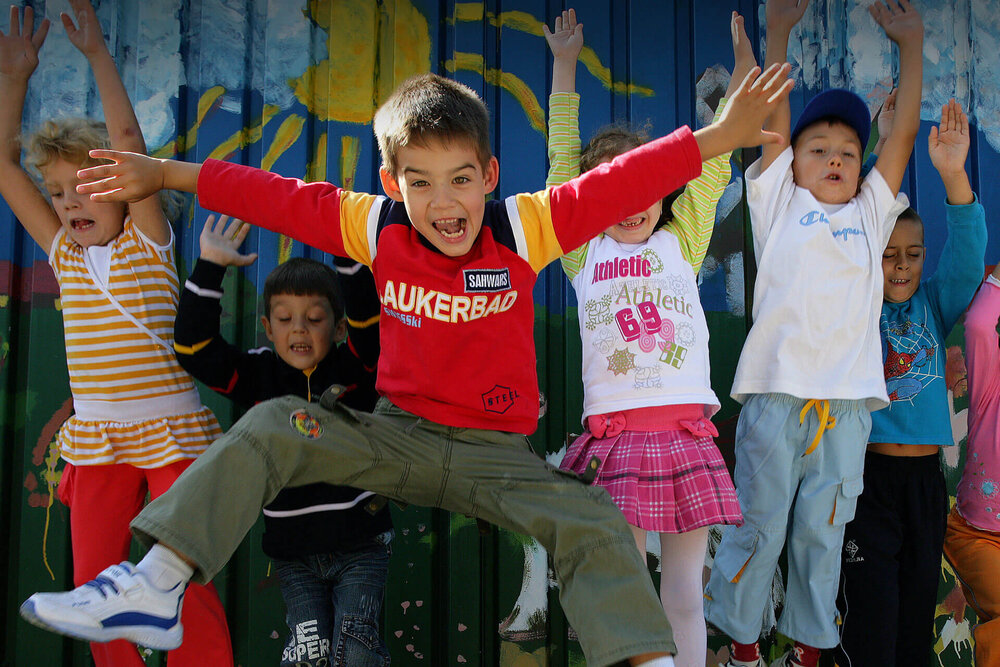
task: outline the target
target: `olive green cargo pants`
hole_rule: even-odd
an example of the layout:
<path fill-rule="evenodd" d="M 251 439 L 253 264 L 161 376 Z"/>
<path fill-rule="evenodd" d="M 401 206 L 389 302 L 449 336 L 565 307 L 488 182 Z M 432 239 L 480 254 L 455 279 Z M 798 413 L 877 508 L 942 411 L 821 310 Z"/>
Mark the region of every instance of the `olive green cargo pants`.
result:
<path fill-rule="evenodd" d="M 544 462 L 533 452 L 522 434 L 444 426 L 403 411 L 382 398 L 374 415 L 356 412 L 324 397 L 325 407 L 289 396 L 258 404 L 196 460 L 168 491 L 149 504 L 130 524 L 138 539 L 147 544 L 161 542 L 196 562 L 195 580 L 202 583 L 211 579 L 227 562 L 266 505 L 284 487 L 323 482 L 364 488 L 404 503 L 436 507 L 473 516 L 537 539 L 551 554 L 560 588 L 560 602 L 591 666 L 610 665 L 642 653 L 675 651 L 666 617 L 624 518 L 603 489 L 592 487 Z"/>

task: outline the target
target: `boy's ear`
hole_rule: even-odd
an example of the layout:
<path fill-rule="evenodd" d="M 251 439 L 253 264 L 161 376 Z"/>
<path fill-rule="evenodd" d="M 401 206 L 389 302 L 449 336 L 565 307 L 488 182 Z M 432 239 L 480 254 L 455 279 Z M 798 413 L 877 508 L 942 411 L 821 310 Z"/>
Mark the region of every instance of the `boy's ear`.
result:
<path fill-rule="evenodd" d="M 499 164 L 497 159 L 495 156 L 491 156 L 484 175 L 484 180 L 485 192 L 488 193 L 492 192 L 497 186 L 499 178 Z"/>
<path fill-rule="evenodd" d="M 267 337 L 269 341 L 274 342 L 274 340 L 270 324 L 269 318 L 262 315 L 261 318 L 261 322 L 264 329 Z"/>
<path fill-rule="evenodd" d="M 347 317 L 342 317 L 339 321 L 334 331 L 334 343 L 339 344 L 347 339 L 348 325 Z"/>
<path fill-rule="evenodd" d="M 382 166 L 379 170 L 380 179 L 384 190 L 387 196 L 391 199 L 398 202 L 402 202 L 403 198 L 397 180 L 386 167 Z"/>

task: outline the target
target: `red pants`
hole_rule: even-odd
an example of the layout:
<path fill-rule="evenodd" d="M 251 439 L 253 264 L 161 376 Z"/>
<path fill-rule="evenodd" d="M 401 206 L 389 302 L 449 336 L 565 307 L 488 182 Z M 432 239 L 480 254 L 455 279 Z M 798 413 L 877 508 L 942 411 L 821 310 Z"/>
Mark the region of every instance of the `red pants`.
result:
<path fill-rule="evenodd" d="M 959 578 L 962 589 L 967 601 L 979 617 L 979 624 L 972 629 L 975 646 L 975 663 L 977 667 L 990 667 L 1000 664 L 1000 584 L 997 576 L 1000 571 L 1000 534 L 980 530 L 966 522 L 954 508 L 949 516 L 943 552 Z"/>
<path fill-rule="evenodd" d="M 82 466 L 66 465 L 59 489 L 59 499 L 71 509 L 70 516 L 74 585 L 78 586 L 92 579 L 108 566 L 127 559 L 131 540 L 129 524 L 143 506 L 147 490 L 153 499 L 162 494 L 193 460 L 186 460 L 162 468 L 144 469 L 125 464 Z M 200 667 L 204 665 L 232 667 L 233 659 L 228 627 L 223 607 L 213 585 L 190 584 L 186 592 L 181 619 L 184 630 L 184 642 L 179 648 L 168 653 L 169 667 Z M 104 643 L 90 643 L 96 667 L 141 667 L 145 664 L 134 645 L 123 640 Z"/>

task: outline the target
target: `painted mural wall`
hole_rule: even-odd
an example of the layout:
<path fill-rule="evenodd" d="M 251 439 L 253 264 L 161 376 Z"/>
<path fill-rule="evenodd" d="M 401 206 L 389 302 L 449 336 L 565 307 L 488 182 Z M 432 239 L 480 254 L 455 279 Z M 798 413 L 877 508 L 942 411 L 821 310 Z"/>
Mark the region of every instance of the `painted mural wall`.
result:
<path fill-rule="evenodd" d="M 327 179 L 360 191 L 378 191 L 378 156 L 370 125 L 374 111 L 396 84 L 411 74 L 430 70 L 456 78 L 479 92 L 492 110 L 493 149 L 501 162 L 499 193 L 538 190 L 546 179 L 545 110 L 551 62 L 541 30 L 566 4 L 555 0 L 467 2 L 414 0 L 105 0 L 97 3 L 99 18 L 135 106 L 150 150 L 159 157 L 231 160 L 310 180 Z M 66 372 L 58 289 L 44 256 L 0 201 L 0 531 L 8 539 L 0 563 L 5 578 L 3 664 L 89 665 L 86 647 L 42 632 L 19 620 L 16 608 L 29 593 L 69 586 L 68 513 L 53 495 L 63 467 L 54 448 L 54 434 L 72 409 Z M 385 633 L 395 665 L 582 665 L 574 634 L 560 612 L 545 552 L 533 540 L 495 529 L 483 535 L 469 518 L 413 507 L 395 513 L 397 531 L 386 603 Z M 573 4 L 587 31 L 578 77 L 583 139 L 611 120 L 628 120 L 659 136 L 682 124 L 704 124 L 727 84 L 732 63 L 727 17 L 732 9 L 746 15 L 750 33 L 763 54 L 763 5 L 756 1 L 582 0 Z M 1000 209 L 1000 192 L 986 175 L 1000 171 L 1000 16 L 994 0 L 917 1 L 926 25 L 923 126 L 904 186 L 926 222 L 927 272 L 934 270 L 943 241 L 943 189 L 927 157 L 926 136 L 943 103 L 954 96 L 967 108 L 973 127 L 971 178 L 992 223 Z M 866 13 L 867 0 L 814 0 L 791 42 L 790 57 L 798 85 L 792 96 L 793 114 L 816 92 L 830 86 L 851 87 L 876 111 L 899 69 L 888 41 Z M 720 396 L 727 396 L 746 329 L 754 270 L 743 201 L 742 170 L 756 157 L 752 150 L 733 157 L 733 179 L 720 203 L 716 231 L 701 276 L 701 292 L 712 334 L 713 385 Z M 531 440 L 538 454 L 558 462 L 569 431 L 578 431 L 582 400 L 577 304 L 558 266 L 544 271 L 534 292 L 539 377 L 550 408 Z M 216 583 L 226 601 L 240 665 L 276 665 L 286 631 L 278 588 L 260 546 L 258 525 Z M 57 20 L 68 1 L 40 0 L 29 3 L 54 23 L 29 90 L 24 123 L 28 132 L 47 117 L 102 114 L 87 63 L 68 41 Z M 262 280 L 274 266 L 292 256 L 323 256 L 276 234 L 252 231 L 246 246 L 261 256 L 253 266 L 227 276 L 223 333 L 246 348 L 266 344 L 259 322 Z M 935 658 L 943 666 L 971 665 L 971 625 L 976 622 L 945 563 L 941 573 Z M 965 438 L 964 367 L 960 327 L 950 336 L 947 368 L 925 368 L 920 382 L 946 382 L 954 398 L 955 441 Z M 198 233 L 207 213 L 190 200 L 175 230 L 182 279 L 198 254 Z M 730 458 L 738 406 L 727 398 L 719 415 L 720 445 Z M 228 403 L 202 387 L 202 397 L 227 427 L 238 416 Z M 942 458 L 952 491 L 963 461 L 962 448 L 950 448 Z M 709 665 L 728 656 L 725 637 L 710 637 Z M 987 264 L 1000 258 L 1000 240 L 990 240 Z M 660 561 L 654 549 L 649 558 L 654 577 Z"/>

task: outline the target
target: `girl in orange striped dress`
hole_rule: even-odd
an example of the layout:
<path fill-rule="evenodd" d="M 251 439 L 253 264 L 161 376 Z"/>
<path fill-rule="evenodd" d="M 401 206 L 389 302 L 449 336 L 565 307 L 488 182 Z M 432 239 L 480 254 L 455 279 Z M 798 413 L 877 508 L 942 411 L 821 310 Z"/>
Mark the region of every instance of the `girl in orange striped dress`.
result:
<path fill-rule="evenodd" d="M 171 339 L 179 288 L 174 259 L 173 234 L 157 196 L 129 205 L 93 202 L 76 192 L 77 170 L 95 164 L 88 150 L 107 147 L 145 153 L 145 146 L 134 112 L 105 41 L 94 9 L 87 0 L 71 0 L 75 18 L 61 14 L 69 39 L 89 59 L 100 93 L 107 124 L 82 119 L 49 121 L 29 139 L 27 162 L 41 173 L 47 199 L 20 164 L 20 121 L 27 87 L 50 23 L 45 18 L 35 31 L 32 7 L 24 8 L 23 24 L 16 8 L 12 7 L 9 33 L 0 35 L 0 144 L 0 193 L 34 240 L 46 251 L 60 287 L 68 369 L 75 414 L 63 424 L 56 440 L 66 464 L 59 495 L 69 508 L 75 585 L 89 581 L 108 566 L 127 558 L 130 542 L 129 523 L 148 495 L 158 497 L 221 432 L 212 412 L 202 404 L 192 381 L 175 360 Z M 224 610 L 213 587 L 191 585 L 183 608 L 184 644 L 170 654 L 170 666 L 234 664 Z M 90 645 L 97 665 L 138 666 L 145 664 L 133 644 L 117 642 Z"/>

